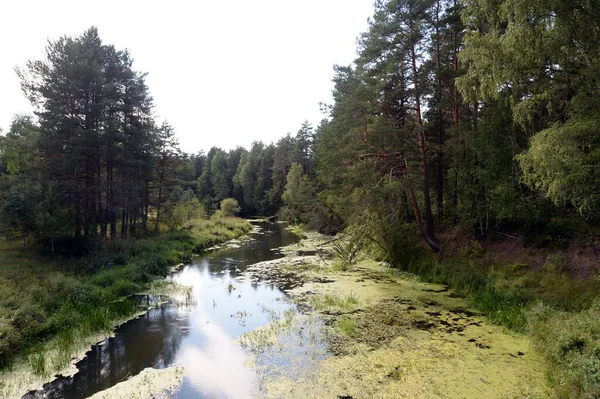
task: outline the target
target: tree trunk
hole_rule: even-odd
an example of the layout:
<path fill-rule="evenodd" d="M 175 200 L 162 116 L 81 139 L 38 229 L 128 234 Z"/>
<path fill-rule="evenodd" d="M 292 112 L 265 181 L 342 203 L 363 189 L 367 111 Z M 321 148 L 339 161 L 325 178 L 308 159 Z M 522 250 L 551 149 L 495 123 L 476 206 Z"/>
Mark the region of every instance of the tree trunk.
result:
<path fill-rule="evenodd" d="M 436 0 L 436 23 L 435 21 L 436 48 L 436 127 L 438 139 L 437 175 L 437 199 L 438 225 L 440 229 L 443 222 L 444 205 L 443 200 L 443 192 L 444 170 L 443 164 L 444 146 L 445 137 L 444 136 L 441 105 L 442 91 L 441 72 L 440 49 L 440 31 L 439 26 L 440 0 Z"/>
<path fill-rule="evenodd" d="M 112 163 L 112 159 L 108 165 L 107 163 L 108 189 L 108 197 L 107 202 L 108 212 L 110 223 L 110 233 L 111 239 L 117 236 L 117 215 L 115 207 L 114 190 L 114 171 Z"/>
<path fill-rule="evenodd" d="M 157 210 L 155 226 L 154 230 L 157 234 L 159 230 L 159 224 L 161 207 L 162 199 L 162 189 L 164 173 L 164 169 L 163 169 L 160 174 L 158 192 L 158 199 Z"/>
<path fill-rule="evenodd" d="M 144 234 L 146 234 L 148 230 L 147 222 L 148 220 L 149 204 L 149 191 L 150 193 L 149 184 L 149 180 L 148 173 L 146 173 L 145 180 L 144 194 L 142 214 L 142 230 Z"/>
<path fill-rule="evenodd" d="M 422 237 L 425 242 L 433 251 L 437 253 L 441 252 L 441 247 L 436 242 L 426 231 L 423 226 L 420 212 L 414 191 L 411 183 L 406 180 L 407 184 L 406 185 L 414 215 L 417 226 Z"/>
<path fill-rule="evenodd" d="M 415 46 L 411 45 L 411 51 L 412 71 L 413 75 L 414 91 L 415 105 L 416 109 L 417 139 L 421 164 L 421 171 L 423 183 L 424 202 L 426 222 L 426 231 L 427 235 L 431 240 L 435 241 L 434 235 L 433 220 L 431 208 L 430 191 L 428 177 L 427 158 L 425 146 L 425 140 L 421 112 L 420 96 L 418 78 L 416 63 L 416 57 Z"/>
<path fill-rule="evenodd" d="M 455 79 L 458 74 L 458 32 L 456 26 L 453 31 L 453 45 L 452 66 L 453 72 L 452 87 L 453 92 L 452 105 L 452 121 L 454 134 L 459 134 L 460 112 L 460 101 L 459 92 L 455 82 Z M 458 190 L 458 178 L 459 174 L 458 169 L 459 165 L 455 163 L 454 178 L 454 185 L 452 207 L 452 224 L 457 225 Z M 466 154 L 463 153 L 462 162 L 465 163 Z M 454 7 L 457 7 L 457 1 L 455 0 L 454 3 Z"/>

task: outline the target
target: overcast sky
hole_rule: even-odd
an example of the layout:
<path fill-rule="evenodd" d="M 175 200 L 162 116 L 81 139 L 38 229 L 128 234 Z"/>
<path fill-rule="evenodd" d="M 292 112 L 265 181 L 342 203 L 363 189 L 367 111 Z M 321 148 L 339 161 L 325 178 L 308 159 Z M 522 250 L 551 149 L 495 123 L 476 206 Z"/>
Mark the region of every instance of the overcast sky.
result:
<path fill-rule="evenodd" d="M 323 118 L 318 103 L 331 101 L 333 64 L 347 65 L 356 57 L 356 37 L 367 28 L 367 20 L 373 10 L 373 0 L 206 0 L 188 1 L 166 0 L 159 1 L 107 0 L 98 1 L 70 0 L 2 0 L 0 8 L 0 126 L 5 133 L 15 113 L 32 113 L 32 108 L 21 92 L 13 67 L 25 65 L 28 58 L 41 59 L 47 39 L 54 39 L 64 34 L 76 35 L 93 25 L 97 26 L 102 40 L 121 49 L 128 48 L 135 59 L 135 69 L 149 73 L 147 83 L 154 98 L 159 121 L 166 119 L 175 127 L 182 149 L 187 152 L 206 151 L 213 145 L 228 149 L 240 145 L 248 147 L 253 140 L 274 141 L 288 132 L 295 133 L 305 119 L 316 125 Z"/>

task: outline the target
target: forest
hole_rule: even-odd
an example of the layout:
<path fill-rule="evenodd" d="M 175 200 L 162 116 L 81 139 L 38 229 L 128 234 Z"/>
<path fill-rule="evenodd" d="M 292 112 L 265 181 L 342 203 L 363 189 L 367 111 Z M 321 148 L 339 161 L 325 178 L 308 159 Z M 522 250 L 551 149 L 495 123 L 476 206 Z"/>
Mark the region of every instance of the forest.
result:
<path fill-rule="evenodd" d="M 358 250 L 429 280 L 462 289 L 493 322 L 533 336 L 550 363 L 557 397 L 597 398 L 600 391 L 600 328 L 597 323 L 598 240 L 600 215 L 600 41 L 600 2 L 579 0 L 376 0 L 367 31 L 357 39 L 357 57 L 352 64 L 333 67 L 333 103 L 322 103 L 323 120 L 313 125 L 307 121 L 274 143 L 254 142 L 251 147 L 226 150 L 214 147 L 207 152 L 186 153 L 179 147 L 175 127 L 156 119 L 145 73 L 134 70 L 132 54 L 103 42 L 94 26 L 78 36 L 49 40 L 44 57 L 17 68 L 23 92 L 35 109 L 35 115 L 17 115 L 0 140 L 0 226 L 6 242 L 25 243 L 28 249 L 61 263 L 64 274 L 94 276 L 113 273 L 136 256 L 135 242 L 185 241 L 193 223 L 229 223 L 229 231 L 249 228 L 229 216 L 274 217 L 330 235 L 343 234 L 346 239 L 340 254 L 349 265 Z M 0 365 L 8 364 L 21 340 L 35 341 L 58 333 L 60 321 L 50 321 L 52 308 L 29 309 L 29 326 L 20 325 L 10 315 L 11 305 L 3 302 L 6 324 L 0 324 Z M 514 253 L 497 253 L 495 259 L 481 258 L 484 252 L 518 240 L 520 248 L 532 248 L 544 258 L 525 266 Z M 166 260 L 159 267 L 114 278 L 141 284 L 153 275 L 166 275 Z M 493 265 L 510 261 L 512 270 L 501 276 Z M 209 247 L 220 239 L 210 239 L 201 245 L 191 244 L 184 249 Z M 529 311 L 538 303 L 544 304 L 535 319 Z M 119 294 L 135 292 L 140 285 L 123 287 Z M 31 335 L 17 333 L 31 328 Z M 550 269 L 551 277 L 539 277 Z"/>
<path fill-rule="evenodd" d="M 2 219 L 5 230 L 14 234 L 34 237 L 40 243 L 66 239 L 88 241 L 103 237 L 143 236 L 158 231 L 159 223 L 178 225 L 176 205 L 198 199 L 204 212 L 213 212 L 224 198 L 236 198 L 244 215 L 274 215 L 287 199 L 284 215 L 334 233 L 356 222 L 369 226 L 368 220 L 387 219 L 396 230 L 415 224 L 420 237 L 435 251 L 442 249 L 435 232 L 456 225 L 479 237 L 513 229 L 536 232 L 568 217 L 592 224 L 598 219 L 597 156 L 594 143 L 597 112 L 594 102 L 597 89 L 595 15 L 591 7 L 576 4 L 480 3 L 410 1 L 406 2 L 377 2 L 369 30 L 360 36 L 355 64 L 335 67 L 334 104 L 322 104 L 325 117 L 316 128 L 306 121 L 294 135 L 288 134 L 275 143 L 255 142 L 249 150 L 240 147 L 227 151 L 213 147 L 208 153 L 186 154 L 179 150 L 173 126 L 153 120 L 151 97 L 143 73 L 133 70 L 131 54 L 102 43 L 95 27 L 78 37 L 63 37 L 49 43 L 45 60 L 32 61 L 18 70 L 24 93 L 36 108 L 36 116 L 18 115 L 2 140 Z M 288 177 L 296 180 L 284 197 Z M 527 55 L 515 50 L 527 47 Z"/>

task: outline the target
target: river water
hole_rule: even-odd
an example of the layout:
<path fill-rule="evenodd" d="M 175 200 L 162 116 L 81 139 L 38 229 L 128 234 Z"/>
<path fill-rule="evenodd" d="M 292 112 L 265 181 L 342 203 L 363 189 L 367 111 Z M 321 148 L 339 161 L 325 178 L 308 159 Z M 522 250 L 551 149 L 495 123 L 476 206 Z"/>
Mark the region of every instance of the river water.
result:
<path fill-rule="evenodd" d="M 259 375 L 246 365 L 250 353 L 235 340 L 242 334 L 268 324 L 274 316 L 296 307 L 287 301 L 283 291 L 268 283 L 240 278 L 246 267 L 254 263 L 283 257 L 276 249 L 296 242 L 297 238 L 278 224 L 260 223 L 251 235 L 251 239 L 236 248 L 220 249 L 198 259 L 171 276 L 176 283 L 191 287 L 191 301 L 181 302 L 172 300 L 153 309 L 144 315 L 119 326 L 114 336 L 91 348 L 86 357 L 76 365 L 79 371 L 71 378 L 60 377 L 51 383 L 45 385 L 43 390 L 27 394 L 22 398 L 57 398 L 72 399 L 85 398 L 138 374 L 146 367 L 161 368 L 177 365 L 186 368 L 183 385 L 175 397 L 179 399 L 198 398 L 247 398 L 259 385 Z M 155 301 L 151 296 L 142 300 Z"/>

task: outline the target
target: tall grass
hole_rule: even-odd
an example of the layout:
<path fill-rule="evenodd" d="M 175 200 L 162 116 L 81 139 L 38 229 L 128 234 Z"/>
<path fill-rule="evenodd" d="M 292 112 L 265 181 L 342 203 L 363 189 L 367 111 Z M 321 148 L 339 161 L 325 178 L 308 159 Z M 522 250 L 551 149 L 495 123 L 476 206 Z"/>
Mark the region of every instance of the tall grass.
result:
<path fill-rule="evenodd" d="M 441 260 L 423 257 L 419 261 L 408 264 L 403 269 L 417 275 L 425 281 L 447 285 L 466 296 L 475 308 L 481 311 L 493 322 L 515 331 L 529 334 L 535 347 L 547 358 L 550 369 L 548 376 L 558 398 L 600 398 L 600 280 L 576 281 L 555 268 L 531 269 L 526 264 L 494 263 L 461 257 Z"/>
<path fill-rule="evenodd" d="M 540 303 L 530 309 L 529 314 L 529 331 L 538 350 L 546 356 L 551 366 L 549 377 L 555 389 L 556 396 L 560 398 L 600 398 L 600 301 L 596 301 L 590 308 L 577 312 L 560 311 Z"/>
<path fill-rule="evenodd" d="M 250 231 L 251 226 L 247 221 L 236 218 L 214 218 L 189 222 L 185 230 L 167 233 L 155 237 L 133 240 L 114 240 L 102 249 L 78 259 L 61 259 L 42 256 L 16 242 L 0 241 L 0 369 L 8 367 L 15 355 L 27 353 L 52 337 L 59 336 L 59 363 L 70 361 L 70 343 L 74 340 L 73 331 L 88 334 L 109 330 L 116 320 L 136 312 L 138 308 L 135 301 L 124 299 L 140 291 L 152 281 L 167 275 L 172 265 L 191 260 L 192 254 Z M 28 357 L 30 364 L 39 375 L 58 365 L 47 365 L 35 354 Z"/>
<path fill-rule="evenodd" d="M 346 295 L 342 295 L 335 293 L 316 294 L 308 297 L 309 304 L 316 310 L 323 311 L 345 313 L 355 310 L 359 304 L 359 298 L 353 293 L 351 292 Z"/>

